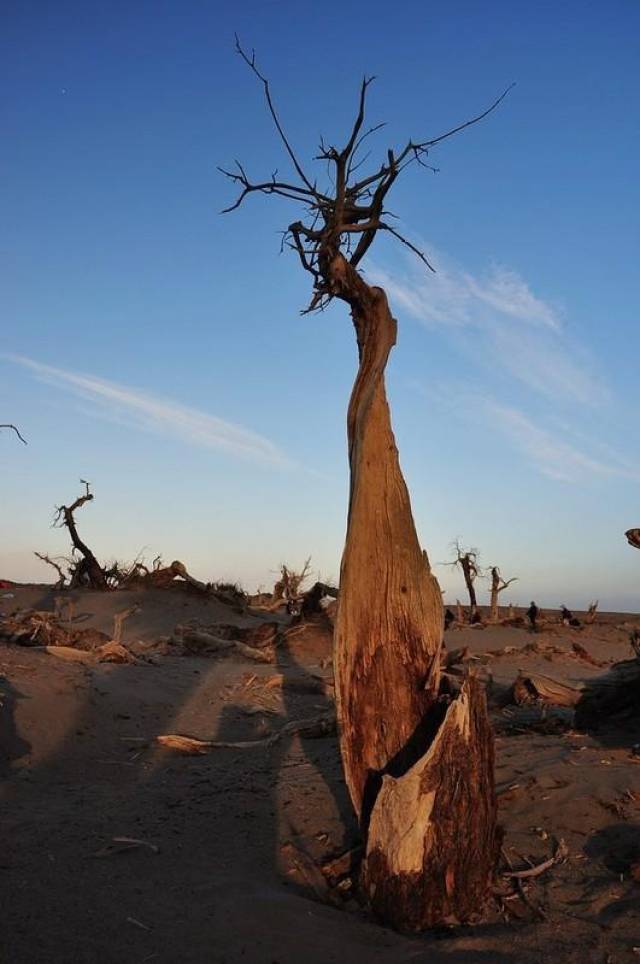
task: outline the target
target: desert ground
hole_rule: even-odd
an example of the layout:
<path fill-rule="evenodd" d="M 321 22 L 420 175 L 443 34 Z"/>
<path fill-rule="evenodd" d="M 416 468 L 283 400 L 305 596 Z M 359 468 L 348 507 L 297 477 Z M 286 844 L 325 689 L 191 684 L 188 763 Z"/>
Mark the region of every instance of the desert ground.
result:
<path fill-rule="evenodd" d="M 463 650 L 451 673 L 477 672 L 485 681 L 496 735 L 496 783 L 504 841 L 494 897 L 477 922 L 412 937 L 380 926 L 357 900 L 358 831 L 345 787 L 334 728 L 317 724 L 332 719 L 331 621 L 323 614 L 308 621 L 234 605 L 178 586 L 102 593 L 80 590 L 58 593 L 50 586 L 12 586 L 0 590 L 0 629 L 18 613 L 59 611 L 61 625 L 113 635 L 114 613 L 137 607 L 124 623 L 120 644 L 130 662 L 99 662 L 95 649 L 47 649 L 41 632 L 27 646 L 0 639 L 0 748 L 2 925 L 0 959 L 8 964 L 130 962 L 243 964 L 464 962 L 631 962 L 640 956 L 640 727 L 638 714 L 597 720 L 594 728 L 577 728 L 572 707 L 512 701 L 514 679 L 541 675 L 577 689 L 604 675 L 614 663 L 634 657 L 628 638 L 640 617 L 607 613 L 579 629 L 562 626 L 550 613 L 536 635 L 523 626 L 453 627 L 445 636 L 448 651 Z M 276 622 L 265 662 L 241 649 L 207 647 L 203 631 L 219 638 Z M 158 736 L 178 735 L 239 746 L 202 747 L 208 752 L 187 753 L 160 744 Z M 293 726 L 275 738 L 286 723 L 314 720 L 298 733 Z"/>

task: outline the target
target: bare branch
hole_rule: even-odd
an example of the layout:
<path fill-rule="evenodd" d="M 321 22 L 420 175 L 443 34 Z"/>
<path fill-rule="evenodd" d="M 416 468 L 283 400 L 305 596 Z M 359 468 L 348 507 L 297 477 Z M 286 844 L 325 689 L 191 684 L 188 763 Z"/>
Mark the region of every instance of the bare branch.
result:
<path fill-rule="evenodd" d="M 256 65 L 255 60 L 255 51 L 252 50 L 251 59 L 244 51 L 236 33 L 235 37 L 236 45 L 236 50 L 255 75 L 259 78 L 263 85 L 265 96 L 271 116 L 286 150 L 289 155 L 298 174 L 307 187 L 313 192 L 313 186 L 306 176 L 287 138 L 281 125 L 272 100 L 269 83 L 265 76 L 261 74 Z"/>
<path fill-rule="evenodd" d="M 380 223 L 379 228 L 387 231 L 399 240 L 418 256 L 423 263 L 433 272 L 435 273 L 435 269 L 428 260 L 422 251 L 421 251 L 409 241 L 405 238 L 396 230 L 390 226 L 384 223 Z"/>
<path fill-rule="evenodd" d="M 53 567 L 58 572 L 59 578 L 55 588 L 60 589 L 64 587 L 66 583 L 66 575 L 58 563 L 46 554 L 42 554 L 36 551 L 33 554 L 42 561 Z"/>
<path fill-rule="evenodd" d="M 0 423 L 0 429 L 4 428 L 11 429 L 15 432 L 19 439 L 26 445 L 27 443 L 23 436 L 21 434 L 16 426 L 10 423 Z"/>
<path fill-rule="evenodd" d="M 399 152 L 389 149 L 385 160 L 375 172 L 357 181 L 353 181 L 353 174 L 368 158 L 357 159 L 358 151 L 367 138 L 385 126 L 380 122 L 364 130 L 367 91 L 374 78 L 365 76 L 361 82 L 357 112 L 345 145 L 340 151 L 322 138 L 315 159 L 326 165 L 331 187 L 327 193 L 321 192 L 304 171 L 284 131 L 273 102 L 269 82 L 256 65 L 255 51 L 247 54 L 236 35 L 236 51 L 262 84 L 269 112 L 282 142 L 300 180 L 294 183 L 277 178 L 277 171 L 268 179 L 252 182 L 240 162 L 236 160 L 234 169 L 219 168 L 220 172 L 240 188 L 238 198 L 222 212 L 235 211 L 250 193 L 272 194 L 301 203 L 307 212 L 304 219 L 292 223 L 282 236 L 281 251 L 286 246 L 295 251 L 303 268 L 314 277 L 313 295 L 309 306 L 304 313 L 322 309 L 336 296 L 346 300 L 344 290 L 331 282 L 330 268 L 336 254 L 342 254 L 352 267 L 358 267 L 379 231 L 386 231 L 416 255 L 429 270 L 436 271 L 423 252 L 383 218 L 393 216 L 385 208 L 386 197 L 401 172 L 414 161 L 433 172 L 438 170 L 425 161 L 431 148 L 487 117 L 503 100 L 513 85 L 506 89 L 488 108 L 469 120 L 429 140 L 416 142 L 410 139 Z"/>

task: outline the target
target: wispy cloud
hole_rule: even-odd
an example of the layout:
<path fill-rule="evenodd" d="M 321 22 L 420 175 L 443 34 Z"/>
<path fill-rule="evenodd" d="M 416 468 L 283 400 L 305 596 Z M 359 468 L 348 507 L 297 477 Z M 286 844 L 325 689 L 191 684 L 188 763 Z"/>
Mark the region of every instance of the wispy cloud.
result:
<path fill-rule="evenodd" d="M 483 411 L 492 428 L 501 431 L 516 449 L 542 474 L 552 479 L 565 482 L 578 482 L 587 476 L 640 478 L 640 471 L 632 469 L 612 454 L 610 458 L 604 461 L 580 449 L 566 441 L 557 433 L 542 427 L 518 409 L 500 404 L 492 399 L 474 397 L 475 412 Z"/>
<path fill-rule="evenodd" d="M 502 370 L 541 395 L 595 406 L 609 396 L 582 346 L 565 332 L 561 309 L 539 297 L 519 274 L 505 266 L 494 265 L 481 275 L 475 277 L 426 245 L 437 273 L 428 275 L 412 266 L 402 272 L 393 272 L 376 265 L 369 270 L 370 279 L 385 288 L 393 304 L 404 309 L 428 328 L 448 334 L 465 355 L 487 370 Z"/>
<path fill-rule="evenodd" d="M 24 356 L 4 354 L 4 358 L 29 370 L 40 380 L 90 401 L 96 406 L 95 414 L 114 418 L 132 428 L 171 436 L 196 446 L 220 450 L 233 456 L 276 466 L 292 466 L 291 462 L 270 440 L 239 425 L 169 399 L 92 375 L 73 372 L 44 364 Z"/>

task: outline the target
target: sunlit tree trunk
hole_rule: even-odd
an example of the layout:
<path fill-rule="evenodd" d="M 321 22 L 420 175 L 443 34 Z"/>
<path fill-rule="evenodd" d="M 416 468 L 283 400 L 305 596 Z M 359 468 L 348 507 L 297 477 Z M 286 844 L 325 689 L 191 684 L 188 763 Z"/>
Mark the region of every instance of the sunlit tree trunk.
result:
<path fill-rule="evenodd" d="M 463 920 L 478 911 L 489 891 L 496 858 L 496 813 L 493 784 L 493 746 L 483 690 L 475 680 L 467 681 L 458 697 L 448 696 L 440 678 L 440 655 L 443 633 L 443 610 L 440 589 L 417 538 L 408 492 L 401 472 L 385 390 L 384 370 L 397 333 L 383 290 L 367 286 L 340 255 L 331 264 L 332 281 L 351 306 L 359 353 L 359 367 L 348 410 L 348 437 L 351 480 L 347 535 L 342 563 L 334 656 L 340 742 L 346 781 L 367 843 L 362 882 L 376 913 L 400 928 L 419 929 L 448 918 Z"/>

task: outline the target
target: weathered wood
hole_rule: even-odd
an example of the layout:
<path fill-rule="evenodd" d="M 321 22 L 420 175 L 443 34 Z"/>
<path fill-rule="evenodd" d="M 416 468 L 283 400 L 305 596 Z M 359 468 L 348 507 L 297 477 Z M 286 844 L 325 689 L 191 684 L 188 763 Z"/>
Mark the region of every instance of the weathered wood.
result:
<path fill-rule="evenodd" d="M 348 410 L 348 434 L 351 483 L 346 545 L 343 556 L 334 642 L 334 668 L 340 741 L 346 782 L 368 846 L 362 881 L 365 893 L 381 919 L 403 929 L 422 929 L 452 917 L 464 921 L 479 910 L 490 889 L 497 853 L 496 820 L 493 784 L 493 745 L 483 690 L 478 682 L 469 682 L 447 710 L 441 699 L 441 651 L 443 636 L 443 609 L 440 588 L 417 539 L 408 492 L 400 468 L 385 390 L 384 371 L 397 331 L 383 290 L 369 287 L 339 255 L 331 266 L 332 282 L 350 302 L 359 350 L 359 367 Z"/>
<path fill-rule="evenodd" d="M 439 923 L 467 920 L 480 912 L 489 895 L 499 850 L 494 787 L 486 775 L 493 772 L 493 741 L 481 684 L 472 677 L 464 683 L 459 697 L 449 704 L 443 721 L 427 752 L 400 777 L 385 775 L 371 815 L 363 877 L 373 910 L 384 920 L 402 929 L 419 930 Z"/>
<path fill-rule="evenodd" d="M 346 543 L 343 555 L 334 642 L 334 664 L 341 747 L 347 785 L 358 816 L 362 816 L 363 800 L 369 785 L 411 741 L 437 698 L 440 678 L 439 660 L 443 633 L 443 609 L 439 586 L 425 561 L 416 533 L 407 489 L 401 473 L 384 385 L 384 369 L 396 337 L 396 326 L 382 289 L 369 288 L 339 255 L 333 268 L 335 283 L 354 288 L 352 314 L 356 332 L 360 363 L 348 410 L 348 436 L 351 483 Z"/>
<path fill-rule="evenodd" d="M 554 705 L 571 707 L 576 705 L 580 699 L 582 694 L 581 690 L 572 687 L 550 677 L 537 674 L 524 674 L 520 673 L 513 684 L 512 695 L 513 701 L 518 704 L 525 704 L 540 701 Z"/>

